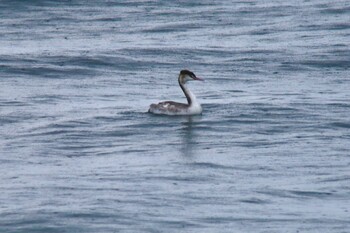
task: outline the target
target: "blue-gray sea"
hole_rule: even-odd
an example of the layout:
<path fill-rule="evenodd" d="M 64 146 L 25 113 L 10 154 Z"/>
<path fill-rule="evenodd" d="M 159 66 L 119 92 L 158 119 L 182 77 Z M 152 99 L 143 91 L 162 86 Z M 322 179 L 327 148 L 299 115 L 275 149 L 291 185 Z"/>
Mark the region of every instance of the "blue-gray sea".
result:
<path fill-rule="evenodd" d="M 171 232 L 288 232 L 350 232 L 350 4 L 348 0 L 244 1 L 178 0 L 95 1 L 1 0 L 0 5 L 0 233 L 22 233 Z M 191 82 L 189 86 L 203 106 L 203 115 L 182 117 L 158 116 L 146 113 L 150 104 L 166 100 L 186 102 L 176 79 L 181 69 L 189 69 L 206 82 Z"/>

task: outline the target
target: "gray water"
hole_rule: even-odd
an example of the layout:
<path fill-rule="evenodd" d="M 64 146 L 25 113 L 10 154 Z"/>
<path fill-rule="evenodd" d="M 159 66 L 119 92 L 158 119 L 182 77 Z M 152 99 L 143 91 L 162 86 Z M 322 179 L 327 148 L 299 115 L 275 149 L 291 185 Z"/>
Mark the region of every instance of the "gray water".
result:
<path fill-rule="evenodd" d="M 0 232 L 255 232 L 350 232 L 350 41 L 350 1 L 315 0 L 311 1 L 94 1 L 4 1 L 0 3 Z M 207 81 L 189 84 L 204 108 L 203 115 L 190 117 L 155 116 L 147 113 L 149 104 L 165 100 L 186 101 L 177 83 L 177 74 L 185 67 Z"/>

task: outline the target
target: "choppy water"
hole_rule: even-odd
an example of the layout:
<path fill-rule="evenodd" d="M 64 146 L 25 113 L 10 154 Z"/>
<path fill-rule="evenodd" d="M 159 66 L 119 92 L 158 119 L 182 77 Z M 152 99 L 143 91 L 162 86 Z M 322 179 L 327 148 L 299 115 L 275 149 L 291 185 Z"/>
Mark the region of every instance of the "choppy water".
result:
<path fill-rule="evenodd" d="M 37 1 L 0 1 L 0 232 L 350 232 L 350 227 L 350 39 L 350 4 L 348 0 L 282 1 Z M 194 117 L 159 117 L 146 113 L 149 104 L 163 100 L 185 101 L 177 82 L 177 74 L 184 67 L 206 79 L 206 83 L 191 83 L 191 87 L 204 107 L 203 115 Z"/>

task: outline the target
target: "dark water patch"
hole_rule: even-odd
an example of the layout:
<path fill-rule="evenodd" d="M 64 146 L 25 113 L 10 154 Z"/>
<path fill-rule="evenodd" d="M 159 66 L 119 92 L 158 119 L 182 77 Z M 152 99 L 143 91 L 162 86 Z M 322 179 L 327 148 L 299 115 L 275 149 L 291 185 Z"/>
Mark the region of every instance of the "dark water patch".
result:
<path fill-rule="evenodd" d="M 35 58 L 31 58 L 28 56 L 24 55 L 19 58 L 17 56 L 9 55 L 4 55 L 0 57 L 0 62 L 3 66 L 4 64 L 14 66 L 18 64 L 18 63 L 22 64 L 29 65 L 37 64 L 38 62 L 39 61 Z"/>
<path fill-rule="evenodd" d="M 310 197 L 314 197 L 319 198 L 328 197 L 334 194 L 330 192 L 324 192 L 308 191 L 288 191 L 292 194 L 299 196 Z"/>
<path fill-rule="evenodd" d="M 126 59 L 122 58 L 115 57 L 111 56 L 93 56 L 89 55 L 87 56 L 83 56 L 69 57 L 67 61 L 67 64 L 75 66 L 79 66 L 86 67 L 84 66 L 91 67 L 104 67 L 113 65 L 115 63 L 111 61 L 114 60 L 118 60 L 123 63 L 129 63 L 130 61 Z"/>
<path fill-rule="evenodd" d="M 92 219 L 97 219 L 102 218 L 100 219 L 107 218 L 111 217 L 110 213 L 100 212 L 74 212 L 72 213 L 61 213 L 65 216 L 63 217 L 72 218 L 80 218 L 89 219 L 94 220 Z"/>
<path fill-rule="evenodd" d="M 191 2 L 185 1 L 175 1 L 173 2 L 171 1 L 168 3 L 177 5 L 179 7 L 183 8 L 183 5 L 185 8 L 188 7 L 194 8 L 201 7 L 205 6 L 212 7 L 217 5 L 217 3 L 210 1 L 206 1 L 208 0 L 202 1 L 197 0 L 195 1 L 189 1 Z"/>
<path fill-rule="evenodd" d="M 101 137 L 114 138 L 119 140 L 123 140 L 128 141 L 127 138 L 129 138 L 133 136 L 138 135 L 134 130 L 129 130 L 126 128 L 122 128 L 118 129 L 113 129 L 115 130 L 110 129 L 102 131 L 94 132 L 89 132 L 91 133 L 90 135 L 92 139 L 94 135 L 97 136 Z"/>
<path fill-rule="evenodd" d="M 301 117 L 306 113 L 301 110 L 295 107 L 274 106 L 273 105 L 265 104 L 250 103 L 249 106 L 251 106 L 251 111 L 253 112 L 249 113 L 256 118 L 263 119 L 267 120 L 275 118 L 279 118 L 280 119 L 281 117 L 286 118 L 292 118 Z"/>
<path fill-rule="evenodd" d="M 307 61 L 303 61 L 299 63 L 300 65 L 312 68 L 325 68 L 323 69 L 335 68 L 340 69 L 338 68 L 345 69 L 349 69 L 350 65 L 350 61 L 348 60 L 309 60 Z"/>
<path fill-rule="evenodd" d="M 248 217 L 229 217 L 224 216 L 220 217 L 212 217 L 200 218 L 200 220 L 209 224 L 226 224 L 236 222 L 242 223 L 242 222 L 261 223 L 285 222 L 296 222 L 299 220 L 295 219 L 287 218 L 280 217 L 282 218 L 268 218 L 256 217 L 252 218 Z"/>
<path fill-rule="evenodd" d="M 342 103 L 338 102 L 339 103 L 327 103 L 325 104 L 329 107 L 336 108 L 338 108 L 346 110 L 348 110 L 349 107 L 350 109 L 350 104 L 346 103 Z"/>
<path fill-rule="evenodd" d="M 144 31 L 142 32 L 149 33 L 162 33 L 181 32 L 185 32 L 191 30 L 200 28 L 200 27 L 204 25 L 200 25 L 192 23 L 183 23 L 179 24 L 173 24 L 158 26 L 151 28 L 142 30 Z"/>
<path fill-rule="evenodd" d="M 299 109 L 293 107 L 275 106 L 269 105 L 261 106 L 257 106 L 254 103 L 249 105 L 256 106 L 254 109 L 257 110 L 265 112 L 270 111 L 278 113 L 281 113 L 279 114 L 286 112 L 291 113 L 295 113 L 299 111 Z M 281 96 L 279 93 L 278 96 Z M 283 97 L 284 95 L 283 93 L 282 95 Z"/>
<path fill-rule="evenodd" d="M 335 45 L 333 45 L 332 48 L 330 48 L 328 52 L 338 58 L 341 59 L 349 60 L 350 58 L 350 48 L 347 47 L 341 48 L 345 45 L 339 44 Z"/>
<path fill-rule="evenodd" d="M 297 61 L 293 62 L 288 61 L 284 61 L 280 63 L 279 68 L 280 69 L 291 72 L 292 71 L 299 71 L 297 72 L 303 71 L 307 71 L 312 69 L 306 66 L 303 66 L 298 62 Z"/>
<path fill-rule="evenodd" d="M 242 65 L 251 67 L 252 66 L 254 65 L 256 68 L 259 62 L 261 65 L 262 63 L 266 64 L 266 59 L 262 57 L 257 57 L 253 56 L 251 57 L 242 57 L 234 58 L 224 61 L 227 63 L 236 64 L 242 66 Z M 255 73 L 251 69 L 249 73 Z M 256 73 L 261 73 L 256 70 L 255 72 Z"/>
<path fill-rule="evenodd" d="M 221 170 L 243 171 L 253 171 L 257 170 L 264 171 L 273 171 L 275 170 L 265 166 L 257 166 L 253 167 L 247 166 L 231 166 L 218 164 L 214 163 L 206 162 L 197 162 L 195 163 L 190 163 L 186 165 L 189 165 L 190 167 L 204 169 L 204 170 L 211 169 L 220 171 Z"/>
<path fill-rule="evenodd" d="M 335 24 L 330 24 L 326 26 L 325 27 L 326 30 L 346 30 L 350 29 L 350 23 L 333 23 Z"/>
<path fill-rule="evenodd" d="M 21 111 L 15 111 L 11 113 L 4 115 L 0 115 L 0 124 L 14 123 L 27 122 L 25 121 L 31 122 L 35 119 L 36 120 L 40 120 L 46 118 L 44 115 L 44 117 L 40 117 L 36 115 L 27 112 Z M 28 106 L 30 106 L 29 104 Z"/>
<path fill-rule="evenodd" d="M 324 183 L 322 182 L 339 182 L 350 181 L 350 175 L 346 175 L 342 176 L 337 176 L 329 178 L 322 179 L 318 182 Z"/>
<path fill-rule="evenodd" d="M 346 52 L 347 51 L 349 50 L 349 49 L 347 45 L 348 44 L 342 43 L 335 43 L 337 44 L 333 44 L 333 46 L 336 50 L 337 52 L 338 48 L 344 48 Z M 349 53 L 345 54 L 348 55 L 348 54 Z"/>
<path fill-rule="evenodd" d="M 278 134 L 290 133 L 291 131 L 295 129 L 295 127 L 293 126 L 289 126 L 284 125 L 275 127 L 271 126 L 270 128 L 266 129 L 258 129 L 254 132 L 257 134 L 270 136 Z"/>
<path fill-rule="evenodd" d="M 29 137 L 56 136 L 54 137 L 61 136 L 66 139 L 73 138 L 78 138 L 82 139 L 87 138 L 91 138 L 95 132 L 97 135 L 99 132 L 90 127 L 96 126 L 92 122 L 78 121 L 66 121 L 68 122 L 54 123 L 49 123 L 44 125 L 32 127 L 27 130 L 19 136 L 24 138 Z M 51 117 L 47 117 L 44 119 L 52 119 Z"/>
<path fill-rule="evenodd" d="M 268 196 L 273 196 L 281 198 L 314 198 L 321 199 L 328 198 L 334 195 L 334 193 L 330 192 L 309 191 L 301 191 L 289 190 L 285 190 L 269 189 L 271 190 L 258 191 L 256 192 L 263 194 L 270 195 Z"/>
<path fill-rule="evenodd" d="M 259 36 L 273 34 L 281 32 L 279 31 L 278 31 L 270 29 L 263 28 L 263 29 L 254 30 L 249 33 L 250 35 L 255 36 Z"/>
<path fill-rule="evenodd" d="M 267 49 L 256 49 L 251 48 L 247 49 L 241 49 L 236 52 L 239 52 L 241 56 L 241 54 L 252 55 L 259 55 L 263 56 L 266 55 L 270 55 L 274 54 L 275 55 L 280 53 L 283 52 L 279 50 Z"/>
<path fill-rule="evenodd" d="M 240 202 L 244 203 L 253 204 L 257 204 L 259 205 L 264 204 L 268 204 L 272 202 L 270 201 L 257 198 L 248 198 L 246 199 L 241 199 Z"/>
<path fill-rule="evenodd" d="M 84 126 L 91 126 L 92 123 L 84 120 L 66 120 L 68 121 L 64 121 L 55 123 L 49 123 L 49 124 L 45 126 L 42 126 L 39 128 L 44 129 L 71 129 L 78 128 Z"/>
<path fill-rule="evenodd" d="M 282 139 L 277 140 L 273 141 L 268 139 L 256 139 L 258 140 L 250 141 L 239 141 L 235 142 L 236 145 L 245 148 L 254 149 L 269 148 L 276 147 L 288 144 L 291 142 L 287 142 Z"/>
<path fill-rule="evenodd" d="M 90 120 L 92 121 L 101 122 L 105 122 L 112 123 L 120 120 L 120 118 L 117 114 L 117 116 L 95 116 Z M 87 120 L 89 120 L 88 118 Z"/>
<path fill-rule="evenodd" d="M 253 114 L 252 115 L 246 114 L 242 114 L 232 115 L 228 114 L 231 112 L 224 112 L 225 114 L 224 115 L 220 114 L 220 118 L 218 119 L 208 120 L 204 120 L 200 123 L 197 124 L 197 127 L 208 127 L 208 129 L 211 127 L 218 127 L 222 126 L 226 127 L 230 127 L 230 128 L 236 125 L 238 125 L 236 126 L 250 124 L 254 125 L 257 124 L 266 123 L 265 119 L 258 118 L 257 116 Z"/>
<path fill-rule="evenodd" d="M 240 15 L 241 17 L 248 18 L 253 15 L 256 16 L 267 18 L 271 17 L 271 18 L 287 16 L 294 12 L 298 9 L 295 5 L 289 4 L 291 5 L 283 5 L 284 11 L 280 11 L 278 6 L 269 5 L 265 5 L 263 6 L 259 4 L 256 3 L 258 2 L 250 2 L 251 5 L 246 7 L 241 7 L 237 10 L 236 14 Z"/>
<path fill-rule="evenodd" d="M 326 31 L 343 30 L 347 30 L 350 28 L 350 24 L 348 23 L 334 23 L 332 24 L 318 24 L 300 25 L 299 27 L 301 32 L 306 30 L 311 31 Z"/>
<path fill-rule="evenodd" d="M 221 49 L 205 48 L 192 49 L 194 48 L 179 49 L 175 47 L 165 48 L 154 48 L 145 48 L 123 49 L 120 51 L 124 54 L 128 54 L 132 56 L 141 56 L 139 55 L 149 56 L 162 55 L 163 59 L 168 57 L 175 58 L 181 58 L 181 57 L 193 60 L 193 57 L 196 56 L 203 58 L 204 57 L 211 57 L 230 58 L 238 58 L 236 59 L 242 58 L 243 55 L 248 56 L 252 59 L 257 59 L 251 56 L 257 55 L 262 56 L 264 55 L 280 53 L 280 51 L 265 49 L 233 49 L 227 50 Z M 204 60 L 201 60 L 201 64 L 203 64 Z M 221 59 L 219 63 L 222 65 Z M 215 63 L 215 60 L 210 61 Z"/>
<path fill-rule="evenodd" d="M 200 224 L 194 223 L 188 220 L 187 221 L 173 220 L 167 220 L 163 219 L 165 220 L 160 220 L 152 221 L 156 224 L 162 225 L 165 229 L 167 229 L 171 231 L 170 229 L 182 229 L 180 230 L 191 228 L 198 227 L 202 225 Z M 153 231 L 157 232 L 159 231 L 155 231 L 153 228 Z"/>
<path fill-rule="evenodd" d="M 1 223 L 1 226 L 8 226 L 6 227 L 15 226 L 19 228 L 19 229 L 16 230 L 24 229 L 29 230 L 28 232 L 30 232 L 31 227 L 32 228 L 35 228 L 36 225 L 50 225 L 48 219 L 48 217 L 41 216 L 40 215 L 33 213 L 32 217 L 29 217 L 29 215 L 26 219 L 23 215 L 22 217 L 24 217 L 22 219 L 18 219 L 18 216 L 12 216 L 15 218 L 5 223 Z M 27 227 L 30 229 L 26 229 Z"/>
<path fill-rule="evenodd" d="M 144 8 L 145 6 L 144 4 L 146 3 L 148 7 L 156 6 L 161 7 L 165 5 L 165 2 L 159 2 L 159 4 L 158 6 L 158 2 L 150 1 L 143 1 L 139 0 L 133 1 L 121 0 L 123 1 L 104 1 L 101 3 L 104 6 L 109 8 L 114 7 L 117 9 L 118 9 L 121 7 L 125 7 L 125 9 L 128 9 L 136 7 L 136 9 L 140 8 Z"/>
<path fill-rule="evenodd" d="M 143 69 L 150 66 L 151 62 L 140 58 L 139 53 L 137 56 L 133 57 L 125 55 L 121 55 L 120 52 L 115 52 L 112 54 L 106 53 L 103 55 L 97 55 L 83 54 L 78 56 L 74 55 L 68 56 L 49 56 L 37 58 L 41 63 L 49 64 L 50 68 L 46 67 L 41 67 L 42 69 L 46 68 L 49 72 L 52 68 L 52 72 L 56 71 L 67 75 L 69 74 L 73 76 L 80 75 L 88 75 L 90 76 L 101 72 L 97 70 L 110 70 L 114 71 L 117 70 L 121 72 L 126 70 L 130 71 L 131 66 L 134 71 L 137 69 Z M 158 61 L 153 61 L 160 65 L 162 64 L 166 65 L 166 62 Z M 35 72 L 35 67 L 31 67 Z"/>
<path fill-rule="evenodd" d="M 190 182 L 188 183 L 195 182 L 199 182 L 201 183 L 210 181 L 211 179 L 207 177 L 191 176 L 179 175 L 181 176 L 171 176 L 168 175 L 164 176 L 148 176 L 143 179 L 148 180 L 160 180 L 174 182 Z"/>
<path fill-rule="evenodd" d="M 67 96 L 51 94 L 42 94 L 44 95 L 40 95 L 32 96 L 27 98 L 29 103 L 36 104 L 56 104 L 60 102 L 61 101 L 67 101 L 68 99 L 68 97 Z"/>
<path fill-rule="evenodd" d="M 0 107 L 18 107 L 29 106 L 30 104 L 24 101 L 8 100 L 4 99 L 6 100 L 0 100 Z"/>
<path fill-rule="evenodd" d="M 350 8 L 349 6 L 341 7 L 334 7 L 332 8 L 328 6 L 324 8 L 327 8 L 325 9 L 320 10 L 320 13 L 325 14 L 333 14 L 337 15 L 342 14 L 350 14 Z"/>
<path fill-rule="evenodd" d="M 338 128 L 344 128 L 349 129 L 350 127 L 350 122 L 333 122 L 335 123 L 330 123 L 329 126 L 331 128 L 335 127 Z"/>
<path fill-rule="evenodd" d="M 235 168 L 231 166 L 222 165 L 213 163 L 205 162 L 195 162 L 197 163 L 192 163 L 188 164 L 189 166 L 197 168 L 210 169 L 220 169 L 218 170 L 225 169 L 234 170 Z"/>
<path fill-rule="evenodd" d="M 148 152 L 150 150 L 146 149 L 127 149 L 119 151 L 124 154 L 144 154 Z"/>
<path fill-rule="evenodd" d="M 83 75 L 91 75 L 93 72 L 87 69 L 74 68 L 70 67 L 65 67 L 63 68 L 59 66 L 57 67 L 41 65 L 37 65 L 33 64 L 32 66 L 24 67 L 20 65 L 15 67 L 13 66 L 3 66 L 3 72 L 6 74 L 11 74 L 12 77 L 17 77 L 17 75 L 37 77 L 46 78 L 68 79 L 72 76 Z"/>
<path fill-rule="evenodd" d="M 240 90 L 234 90 L 230 89 L 232 90 L 225 90 L 226 92 L 233 93 L 243 93 L 246 91 Z"/>
<path fill-rule="evenodd" d="M 221 125 L 225 126 L 232 125 L 251 125 L 255 125 L 263 123 L 266 123 L 266 121 L 262 119 L 243 119 L 233 116 L 228 116 L 230 117 L 226 117 L 225 116 L 226 120 L 222 120 L 218 121 L 218 124 Z"/>
<path fill-rule="evenodd" d="M 46 136 L 63 135 L 70 135 L 75 133 L 77 132 L 73 130 L 57 129 L 55 130 L 46 130 L 45 132 L 35 133 L 28 135 L 25 136 Z M 70 128 L 72 128 L 71 126 Z"/>

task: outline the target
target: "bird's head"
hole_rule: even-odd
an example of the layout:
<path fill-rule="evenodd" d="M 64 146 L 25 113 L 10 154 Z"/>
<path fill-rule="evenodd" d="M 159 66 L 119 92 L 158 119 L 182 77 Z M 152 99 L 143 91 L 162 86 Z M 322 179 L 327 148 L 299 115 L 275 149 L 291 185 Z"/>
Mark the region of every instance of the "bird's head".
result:
<path fill-rule="evenodd" d="M 199 78 L 192 72 L 188 70 L 181 70 L 179 76 L 179 82 L 182 84 L 184 84 L 188 81 L 198 80 L 199 81 L 204 81 L 203 79 Z"/>

